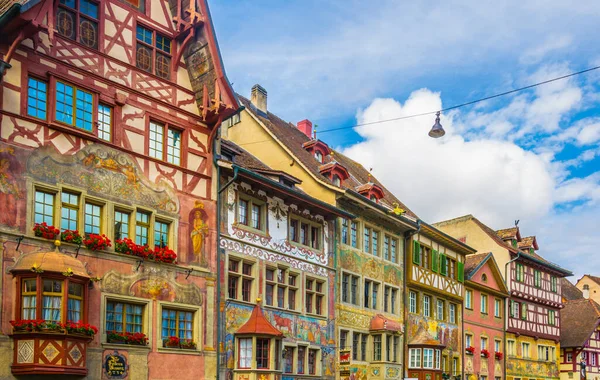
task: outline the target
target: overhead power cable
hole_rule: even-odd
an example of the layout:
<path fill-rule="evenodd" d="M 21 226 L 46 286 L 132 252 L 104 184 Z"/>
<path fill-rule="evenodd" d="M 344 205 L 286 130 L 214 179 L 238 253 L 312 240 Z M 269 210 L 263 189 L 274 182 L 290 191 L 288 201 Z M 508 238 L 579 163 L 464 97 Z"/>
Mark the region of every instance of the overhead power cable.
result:
<path fill-rule="evenodd" d="M 546 80 L 508 91 L 481 98 L 471 101 L 455 105 L 438 110 L 431 111 L 388 119 L 364 123 L 348 126 L 325 129 L 317 131 L 319 134 L 323 133 L 336 131 L 377 124 L 413 118 L 422 116 L 433 115 L 439 112 L 444 112 L 456 109 L 475 104 L 492 99 L 523 91 L 550 83 L 576 76 L 600 69 L 600 66 L 596 66 L 590 68 Z M 256 141 L 238 145 L 246 145 L 270 141 L 268 140 L 264 140 L 262 141 Z"/>

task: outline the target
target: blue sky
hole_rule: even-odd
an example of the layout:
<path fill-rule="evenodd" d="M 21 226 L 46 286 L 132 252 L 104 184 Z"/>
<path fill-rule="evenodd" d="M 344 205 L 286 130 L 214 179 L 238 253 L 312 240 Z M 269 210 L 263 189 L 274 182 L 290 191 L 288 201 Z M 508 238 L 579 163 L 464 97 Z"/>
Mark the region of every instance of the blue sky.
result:
<path fill-rule="evenodd" d="M 222 0 L 209 3 L 228 77 L 237 92 L 248 96 L 252 85 L 259 83 L 268 90 L 268 110 L 293 123 L 308 117 L 323 130 L 436 110 L 600 64 L 600 53 L 596 39 L 600 2 L 579 1 L 576 8 L 564 1 L 428 1 L 406 2 L 383 0 L 376 3 L 360 1 L 268 1 Z M 541 254 L 576 273 L 572 280 L 588 272 L 600 274 L 600 260 L 595 258 L 600 236 L 596 228 L 600 223 L 600 70 L 589 74 L 446 113 L 441 120 L 448 134 L 441 140 L 428 139 L 427 132 L 435 118 L 429 116 L 321 134 L 320 138 L 372 169 L 378 178 L 424 220 L 433 222 L 471 213 L 493 228 L 509 227 L 519 218 L 522 235 L 537 235 Z"/>

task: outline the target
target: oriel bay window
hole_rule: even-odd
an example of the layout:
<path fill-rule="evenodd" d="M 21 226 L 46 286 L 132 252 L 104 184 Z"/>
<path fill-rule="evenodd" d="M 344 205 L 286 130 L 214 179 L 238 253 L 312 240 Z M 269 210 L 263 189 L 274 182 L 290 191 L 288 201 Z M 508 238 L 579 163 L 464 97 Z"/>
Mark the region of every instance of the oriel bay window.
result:
<path fill-rule="evenodd" d="M 19 291 L 19 300 L 20 306 L 19 319 L 31 320 L 32 319 L 41 319 L 57 323 L 64 322 L 79 322 L 83 320 L 83 315 L 85 299 L 84 282 L 73 278 L 59 279 L 51 274 L 42 276 L 41 274 L 35 277 L 21 277 L 19 280 L 20 284 Z M 67 315 L 62 314 L 64 309 Z"/>

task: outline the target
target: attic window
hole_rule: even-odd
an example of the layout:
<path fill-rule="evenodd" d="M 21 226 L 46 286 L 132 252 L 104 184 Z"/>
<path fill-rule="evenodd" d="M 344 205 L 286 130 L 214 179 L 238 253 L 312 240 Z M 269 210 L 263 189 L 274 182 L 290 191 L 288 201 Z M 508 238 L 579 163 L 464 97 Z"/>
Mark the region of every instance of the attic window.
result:
<path fill-rule="evenodd" d="M 483 282 L 487 282 L 487 276 L 486 274 L 482 274 L 481 278 Z"/>
<path fill-rule="evenodd" d="M 292 188 L 294 188 L 294 184 L 293 182 L 286 179 L 282 177 L 280 177 L 280 183 L 287 187 Z"/>
<path fill-rule="evenodd" d="M 378 202 L 378 199 L 374 194 L 370 196 L 370 200 L 376 203 Z"/>
<path fill-rule="evenodd" d="M 332 183 L 333 181 L 334 185 L 342 187 L 341 186 L 341 179 L 339 175 L 335 174 L 334 173 L 332 180 Z"/>
<path fill-rule="evenodd" d="M 316 150 L 314 154 L 315 159 L 320 163 L 323 163 L 323 153 L 322 155 L 321 151 Z"/>

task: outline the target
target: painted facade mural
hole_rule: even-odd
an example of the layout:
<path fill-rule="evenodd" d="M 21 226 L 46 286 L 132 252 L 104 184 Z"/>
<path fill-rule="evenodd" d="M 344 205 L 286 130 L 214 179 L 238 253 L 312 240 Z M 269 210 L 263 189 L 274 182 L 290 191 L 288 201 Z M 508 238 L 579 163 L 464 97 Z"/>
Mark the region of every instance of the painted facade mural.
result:
<path fill-rule="evenodd" d="M 91 18 L 79 19 L 79 1 L 72 5 L 50 1 L 9 3 L 0 10 L 0 54 L 4 70 L 0 83 L 0 245 L 2 264 L 0 305 L 3 312 L 0 319 L 0 379 L 12 379 L 22 375 L 77 376 L 84 379 L 119 378 L 138 380 L 165 378 L 214 378 L 216 374 L 216 319 L 205 317 L 216 313 L 216 215 L 212 174 L 213 143 L 219 121 L 233 114 L 239 106 L 225 76 L 206 1 L 189 2 L 162 0 L 128 1 L 108 0 L 93 3 L 85 12 Z M 20 331 L 24 320 L 52 318 L 54 322 L 76 321 L 93 325 L 98 331 L 78 338 L 66 326 L 51 338 L 37 331 Z M 42 298 L 41 286 L 23 296 L 24 283 L 43 283 L 52 277 L 54 291 L 63 296 L 54 300 L 58 315 L 42 310 L 42 301 L 28 308 L 30 296 Z M 164 341 L 172 336 L 185 339 L 187 346 L 167 347 Z M 189 329 L 166 328 L 182 314 Z M 73 288 L 77 292 L 78 312 L 67 311 L 67 302 L 72 305 Z M 138 333 L 136 343 L 116 333 L 125 331 Z M 114 316 L 116 310 L 128 310 L 129 319 Z M 33 259 L 32 270 L 19 265 Z M 52 241 L 64 239 L 56 249 Z M 10 8 L 21 11 L 3 13 Z"/>
<path fill-rule="evenodd" d="M 431 339 L 439 342 L 447 348 L 444 350 L 450 353 L 461 353 L 461 336 L 459 326 L 455 324 L 451 324 L 436 320 L 431 318 L 427 318 L 420 315 L 409 314 L 408 319 L 408 336 L 418 336 L 424 333 Z"/>

